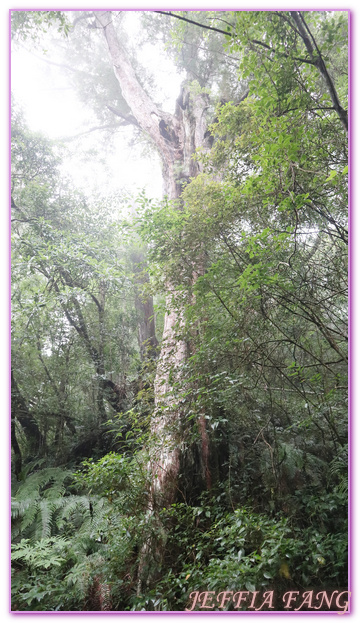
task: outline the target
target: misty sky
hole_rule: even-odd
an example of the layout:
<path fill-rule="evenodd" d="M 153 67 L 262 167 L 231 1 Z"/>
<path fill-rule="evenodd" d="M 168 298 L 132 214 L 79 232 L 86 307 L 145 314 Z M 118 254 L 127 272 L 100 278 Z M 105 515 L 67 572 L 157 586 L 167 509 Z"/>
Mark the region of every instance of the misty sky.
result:
<path fill-rule="evenodd" d="M 91 128 L 101 125 L 90 108 L 83 105 L 70 85 L 67 72 L 50 62 L 60 63 L 61 60 L 49 37 L 45 37 L 41 45 L 34 49 L 31 43 L 27 41 L 20 46 L 13 46 L 11 57 L 11 82 L 12 92 L 24 111 L 26 120 L 31 130 L 42 132 L 52 139 L 64 139 L 72 154 L 64 163 L 63 170 L 65 174 L 70 175 L 75 184 L 87 193 L 98 192 L 106 195 L 123 188 L 133 193 L 145 187 L 149 196 L 159 196 L 163 190 L 159 160 L 156 154 L 152 154 L 151 159 L 142 157 L 141 146 L 128 144 L 132 134 L 130 128 L 125 128 L 115 134 L 112 139 L 112 149 L 107 146 L 103 131 L 96 131 L 82 135 L 75 139 L 69 139 L 85 132 Z M 164 53 L 157 53 L 153 46 L 143 44 L 137 49 L 139 60 L 150 69 L 155 68 L 159 90 L 156 97 L 163 102 L 163 108 L 174 113 L 175 100 L 179 93 L 182 77 L 176 73 L 170 61 Z M 135 37 L 138 31 L 136 13 L 128 12 L 126 16 L 126 29 Z M 103 54 L 107 53 L 105 41 Z"/>

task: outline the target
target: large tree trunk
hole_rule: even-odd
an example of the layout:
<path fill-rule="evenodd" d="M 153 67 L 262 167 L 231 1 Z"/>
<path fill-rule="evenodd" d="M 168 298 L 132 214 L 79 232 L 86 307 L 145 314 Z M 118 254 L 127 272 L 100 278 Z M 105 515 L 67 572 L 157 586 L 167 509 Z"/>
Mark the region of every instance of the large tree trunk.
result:
<path fill-rule="evenodd" d="M 102 27 L 107 44 L 111 62 L 120 87 L 138 127 L 149 137 L 160 155 L 163 169 L 164 193 L 170 200 L 179 200 L 184 184 L 201 171 L 201 164 L 193 159 L 194 151 L 205 146 L 206 122 L 206 110 L 209 104 L 207 95 L 201 92 L 193 95 L 188 88 L 184 87 L 177 101 L 175 115 L 162 112 L 143 89 L 129 60 L 117 36 L 110 11 L 94 13 L 97 24 Z M 172 285 L 168 283 L 167 307 L 163 336 L 155 383 L 155 394 L 156 410 L 152 422 L 152 431 L 159 444 L 153 455 L 153 493 L 160 503 L 170 503 L 176 494 L 177 478 L 180 464 L 182 419 L 180 406 L 176 401 L 172 387 L 181 377 L 183 364 L 188 354 L 188 346 L 183 338 L 179 337 L 183 323 L 181 301 L 174 301 L 175 294 L 172 290 Z M 208 474 L 208 451 L 207 436 L 204 424 L 201 420 L 199 427 L 201 436 L 202 458 L 205 463 L 203 472 Z M 199 274 L 199 267 L 194 267 L 194 273 Z"/>
<path fill-rule="evenodd" d="M 194 94 L 187 87 L 183 88 L 176 104 L 175 114 L 171 115 L 160 110 L 149 97 L 142 87 L 115 32 L 110 12 L 94 12 L 97 25 L 102 27 L 107 42 L 110 58 L 123 95 L 137 124 L 151 140 L 161 157 L 164 183 L 164 194 L 171 200 L 178 201 L 182 192 L 183 185 L 200 172 L 202 166 L 192 158 L 196 149 L 204 147 L 206 140 L 206 110 L 209 104 L 207 95 L 201 92 Z M 181 403 L 174 390 L 175 384 L 181 380 L 184 363 L 188 355 L 188 345 L 181 335 L 181 330 L 184 325 L 183 312 L 183 303 L 173 289 L 171 284 L 167 283 L 168 290 L 164 329 L 155 382 L 155 412 L 152 419 L 151 428 L 153 443 L 151 450 L 152 492 L 150 512 L 154 513 L 159 506 L 167 506 L 173 502 L 178 491 L 178 479 L 182 456 L 184 423 Z M 209 443 L 204 418 L 200 416 L 199 421 L 200 450 L 197 454 L 198 472 L 203 475 L 205 487 L 210 486 L 209 471 Z M 143 556 L 139 577 L 146 578 L 149 557 Z M 202 268 L 194 266 L 194 280 L 200 273 Z M 153 559 L 161 548 L 157 547 L 155 553 L 153 547 Z M 145 550 L 150 554 L 151 544 Z"/>

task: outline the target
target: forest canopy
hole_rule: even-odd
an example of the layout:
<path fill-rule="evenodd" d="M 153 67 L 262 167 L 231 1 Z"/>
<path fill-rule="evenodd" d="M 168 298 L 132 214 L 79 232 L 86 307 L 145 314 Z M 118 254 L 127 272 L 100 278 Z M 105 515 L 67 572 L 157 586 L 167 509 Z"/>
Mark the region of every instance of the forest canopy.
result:
<path fill-rule="evenodd" d="M 348 609 L 348 184 L 348 13 L 344 11 L 98 11 L 11 11 L 13 84 L 25 81 L 25 57 L 34 76 L 40 70 L 39 108 L 49 89 L 60 104 L 54 113 L 49 107 L 50 134 L 30 122 L 30 101 L 14 87 L 11 110 L 11 218 L 12 244 L 11 423 L 12 611 L 344 611 Z"/>

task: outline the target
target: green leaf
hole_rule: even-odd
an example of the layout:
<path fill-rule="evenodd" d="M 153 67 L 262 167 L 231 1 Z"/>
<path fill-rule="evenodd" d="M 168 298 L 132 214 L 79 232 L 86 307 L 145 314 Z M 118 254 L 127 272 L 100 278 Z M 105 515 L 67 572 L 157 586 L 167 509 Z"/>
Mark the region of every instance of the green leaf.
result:
<path fill-rule="evenodd" d="M 334 170 L 332 170 L 329 176 L 325 181 L 327 182 L 330 181 L 335 178 L 338 174 L 338 172 Z"/>

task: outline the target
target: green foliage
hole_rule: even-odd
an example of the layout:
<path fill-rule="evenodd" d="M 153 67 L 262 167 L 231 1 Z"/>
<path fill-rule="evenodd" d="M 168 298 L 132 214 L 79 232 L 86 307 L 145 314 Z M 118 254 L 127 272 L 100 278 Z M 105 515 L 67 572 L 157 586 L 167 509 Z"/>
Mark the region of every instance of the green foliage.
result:
<path fill-rule="evenodd" d="M 137 314 L 132 308 L 135 295 L 129 260 L 124 249 L 119 228 L 114 219 L 115 201 L 94 198 L 91 203 L 68 185 L 58 172 L 61 159 L 58 147 L 43 137 L 28 130 L 15 106 L 12 133 L 13 173 L 12 196 L 12 309 L 13 316 L 12 355 L 14 375 L 23 404 L 31 404 L 27 415 L 35 421 L 43 439 L 39 453 L 46 453 L 47 445 L 54 445 L 53 459 L 55 464 L 65 454 L 76 459 L 77 446 L 89 446 L 92 454 L 94 444 L 110 443 L 105 424 L 114 414 L 130 407 L 132 391 L 129 385 L 138 365 Z M 25 460 L 31 453 L 32 442 L 24 418 L 17 412 L 16 434 Z M 76 430 L 80 436 L 85 427 L 84 441 L 73 437 Z M 99 431 L 97 438 L 88 433 L 89 428 Z M 127 373 L 129 384 L 124 381 Z"/>
<path fill-rule="evenodd" d="M 36 543 L 36 548 L 30 543 L 29 539 L 23 539 L 18 543 L 13 545 L 12 550 L 12 561 L 21 561 L 27 565 L 31 570 L 42 569 L 48 569 L 54 566 L 60 566 L 65 560 L 61 555 L 61 551 L 67 543 L 65 539 L 61 538 L 42 538 Z"/>
<path fill-rule="evenodd" d="M 77 472 L 73 479 L 68 471 L 46 468 L 28 476 L 24 484 L 19 486 L 13 500 L 12 594 L 14 610 L 85 610 L 100 609 L 101 583 L 117 605 L 114 609 L 130 609 L 130 600 L 136 586 L 137 553 L 157 527 L 147 515 L 148 491 L 144 461 L 144 457 L 138 456 L 132 459 L 113 454 L 109 454 L 96 463 L 92 461 L 84 461 L 83 472 Z"/>
<path fill-rule="evenodd" d="M 347 416 L 346 404 L 347 350 L 346 304 L 347 285 L 347 139 L 315 63 L 307 63 L 303 40 L 290 28 L 288 12 L 240 12 L 236 14 L 236 38 L 229 40 L 229 49 L 243 54 L 239 72 L 249 80 L 249 95 L 241 104 L 229 103 L 219 108 L 217 121 L 212 127 L 215 140 L 211 153 L 197 155 L 206 169 L 184 188 L 181 208 L 166 201 L 157 206 L 145 201 L 136 227 L 149 246 L 153 286 L 161 291 L 170 281 L 173 285 L 172 309 L 180 302 L 185 322 L 178 335 L 192 344 L 192 354 L 184 365 L 182 380 L 172 386 L 175 394 L 183 396 L 184 411 L 189 427 L 205 412 L 209 437 L 218 448 L 226 438 L 230 448 L 226 461 L 229 505 L 246 503 L 254 510 L 289 518 L 276 526 L 287 548 L 275 556 L 273 550 L 280 539 L 263 543 L 264 559 L 254 548 L 252 559 L 244 557 L 244 577 L 240 577 L 236 556 L 215 558 L 213 544 L 209 556 L 196 552 L 203 562 L 185 569 L 180 578 L 172 567 L 162 587 L 144 600 L 142 608 L 177 609 L 171 600 L 189 592 L 185 578 L 192 577 L 192 587 L 224 591 L 230 576 L 243 586 L 245 579 L 253 586 L 279 585 L 287 579 L 304 585 L 346 583 L 346 480 Z M 305 15 L 320 46 L 332 28 L 339 44 L 344 34 L 344 17 L 314 12 Z M 338 94 L 343 94 L 345 72 L 338 67 L 331 75 Z M 324 44 L 323 59 L 334 69 L 334 59 Z M 203 574 L 203 563 L 214 575 Z M 184 540 L 180 556 L 188 548 Z M 282 579 L 279 569 L 286 564 Z M 274 559 L 277 570 L 268 563 Z"/>
<path fill-rule="evenodd" d="M 136 472 L 120 457 L 111 455 L 95 464 L 86 462 L 84 477 L 77 476 L 75 484 L 98 490 L 111 499 L 110 503 L 91 494 L 92 510 L 76 514 L 76 496 L 70 496 L 66 505 L 68 509 L 74 501 L 72 512 L 66 511 L 67 523 L 56 521 L 58 534 L 36 540 L 22 539 L 13 545 L 13 588 L 15 609 L 47 610 L 88 609 L 87 597 L 95 579 L 101 572 L 102 583 L 109 587 L 113 609 L 130 610 L 185 610 L 191 590 L 235 590 L 240 586 L 249 591 L 275 588 L 282 593 L 303 586 L 343 586 L 346 581 L 347 542 L 341 519 L 342 507 L 346 506 L 346 496 L 338 494 L 300 495 L 290 500 L 293 506 L 290 518 L 278 516 L 271 518 L 243 507 L 230 510 L 226 503 L 227 491 L 219 491 L 215 498 L 204 494 L 195 507 L 181 502 L 160 511 L 160 522 L 147 514 L 143 498 L 134 494 L 134 487 L 141 493 L 143 484 L 136 480 Z M 156 585 L 142 595 L 136 595 L 138 554 L 151 537 L 162 538 L 165 529 L 167 536 Z M 126 501 L 126 492 L 120 481 L 113 490 L 116 473 L 124 474 L 124 468 L 132 491 L 132 504 Z M 33 480 L 33 484 L 48 481 L 41 472 Z M 56 486 L 52 492 L 50 487 L 46 492 L 50 499 L 55 499 Z M 302 525 L 295 521 L 297 512 L 303 521 Z"/>
<path fill-rule="evenodd" d="M 298 590 L 302 586 L 342 586 L 346 579 L 347 550 L 346 535 L 341 533 L 329 534 L 319 532 L 314 525 L 303 530 L 284 518 L 269 518 L 242 507 L 230 511 L 223 506 L 221 493 L 217 498 L 208 499 L 203 498 L 201 506 L 193 507 L 180 503 L 163 512 L 162 517 L 169 531 L 164 562 L 165 574 L 146 598 L 138 599 L 132 609 L 161 610 L 175 610 L 182 611 L 189 606 L 189 595 L 193 590 L 219 592 L 226 590 L 234 591 L 240 588 L 253 592 L 276 589 L 281 595 L 288 590 Z M 330 499 L 325 498 L 323 504 L 328 510 L 331 506 Z M 277 609 L 282 609 L 283 604 L 277 603 Z M 230 601 L 226 609 L 233 609 Z"/>
<path fill-rule="evenodd" d="M 29 474 L 24 483 L 18 487 L 12 501 L 12 590 L 14 610 L 76 610 L 91 609 L 91 593 L 95 578 L 99 576 L 99 568 L 105 566 L 107 543 L 107 534 L 115 525 L 119 531 L 119 517 L 111 518 L 108 499 L 92 495 L 83 495 L 78 484 L 72 477 L 71 472 L 57 468 L 46 468 Z"/>
<path fill-rule="evenodd" d="M 124 203 L 117 198 L 90 200 L 78 195 L 60 176 L 61 148 L 28 130 L 16 108 L 13 126 L 13 354 L 15 453 L 23 459 L 22 470 L 17 470 L 12 503 L 13 610 L 71 611 L 92 610 L 185 610 L 191 591 L 275 590 L 279 593 L 311 587 L 344 587 L 347 583 L 347 159 L 347 139 L 344 128 L 347 104 L 346 14 L 342 12 L 296 12 L 312 42 L 312 52 L 289 11 L 222 12 L 192 12 L 192 17 L 205 25 L 222 26 L 234 35 L 225 39 L 177 19 L 172 25 L 155 14 L 145 14 L 149 38 L 173 36 L 169 52 L 187 72 L 187 83 L 194 94 L 211 94 L 209 108 L 214 147 L 196 154 L 203 171 L 186 185 L 179 201 L 150 201 L 143 192 L 136 201 L 136 216 L 117 224 L 115 215 Z M 159 383 L 154 352 L 142 361 L 136 333 L 140 315 L 135 303 L 156 294 L 160 313 L 180 312 L 174 336 L 187 346 L 187 359 L 181 362 L 181 375 L 169 368 L 165 407 L 156 402 Z M 171 422 L 165 433 L 176 434 L 181 456 L 175 499 L 168 506 L 155 502 L 151 470 L 165 430 L 153 425 L 155 403 L 157 422 L 176 405 L 181 430 Z M 83 99 L 91 98 L 102 121 L 108 93 L 129 114 L 115 81 L 105 84 L 111 70 L 99 56 L 93 64 L 99 87 L 83 70 Z M 62 17 L 59 12 L 14 12 L 16 37 L 24 39 Z M 94 36 L 82 18 L 74 31 L 77 62 L 92 60 Z M 203 422 L 211 460 L 207 480 L 199 458 L 204 452 Z M 152 81 L 144 74 L 140 79 L 151 91 Z M 226 70 L 218 62 L 226 55 Z"/>
<path fill-rule="evenodd" d="M 230 461 L 234 479 L 240 480 L 235 499 L 247 499 L 273 510 L 282 508 L 288 491 L 312 484 L 328 486 L 328 465 L 346 444 L 347 274 L 347 139 L 315 63 L 306 54 L 304 40 L 293 30 L 288 12 L 236 12 L 235 38 L 229 38 L 228 49 L 243 53 L 239 73 L 249 78 L 249 96 L 240 104 L 230 102 L 218 110 L 218 121 L 212 126 L 215 143 L 209 155 L 199 155 L 206 169 L 184 189 L 182 209 L 165 202 L 158 206 L 146 204 L 137 225 L 149 247 L 155 288 L 171 282 L 177 294 L 172 300 L 191 301 L 186 310 L 186 325 L 181 334 L 193 344 L 193 353 L 185 368 L 183 389 L 196 378 L 202 392 L 195 389 L 187 399 L 189 420 L 203 409 L 210 424 L 221 421 L 231 442 Z M 343 14 L 308 12 L 305 16 L 320 48 L 330 29 L 340 45 L 345 25 Z M 335 70 L 332 76 L 334 87 L 341 93 L 345 74 Z M 334 60 L 325 46 L 324 58 L 331 68 Z"/>
<path fill-rule="evenodd" d="M 67 37 L 71 27 L 67 17 L 63 11 L 35 11 L 11 10 L 11 34 L 14 39 L 18 41 L 24 41 L 30 38 L 33 42 L 38 42 L 47 31 L 52 27 L 57 27 L 57 32 Z"/>
<path fill-rule="evenodd" d="M 197 91 L 202 90 L 211 94 L 211 111 L 214 111 L 215 103 L 221 98 L 229 100 L 237 97 L 244 92 L 244 81 L 238 79 L 237 71 L 238 63 L 238 55 L 235 53 L 231 55 L 226 54 L 224 48 L 224 36 L 220 33 L 207 31 L 207 25 L 224 31 L 224 21 L 226 24 L 225 28 L 231 28 L 235 20 L 235 13 L 228 11 L 172 11 L 173 14 L 195 21 L 199 26 L 177 19 L 150 12 L 143 12 L 142 21 L 144 26 L 143 35 L 148 42 L 161 41 L 165 48 L 167 57 L 172 59 L 176 66 L 185 76 L 187 84 L 192 84 Z"/>
<path fill-rule="evenodd" d="M 64 470 L 57 468 L 46 468 L 28 475 L 25 480 L 17 489 L 12 501 L 13 536 L 31 534 L 33 539 L 36 540 L 41 537 L 45 539 L 49 537 L 54 523 L 54 514 L 61 509 L 61 520 L 66 512 L 62 507 L 65 501 L 64 495 L 65 491 L 65 482 L 70 479 L 71 473 L 69 470 Z"/>
<path fill-rule="evenodd" d="M 107 498 L 109 502 L 117 501 L 117 503 L 122 505 L 123 511 L 133 511 L 134 507 L 138 510 L 145 504 L 149 494 L 148 491 L 149 484 L 145 461 L 145 453 L 143 456 L 139 453 L 129 457 L 111 452 L 95 462 L 92 459 L 82 462 L 82 470 L 75 474 L 75 482 L 86 490 L 91 494 L 99 495 Z"/>

